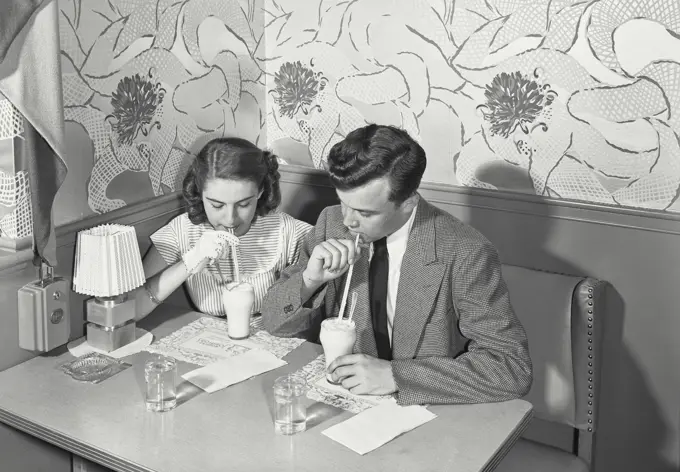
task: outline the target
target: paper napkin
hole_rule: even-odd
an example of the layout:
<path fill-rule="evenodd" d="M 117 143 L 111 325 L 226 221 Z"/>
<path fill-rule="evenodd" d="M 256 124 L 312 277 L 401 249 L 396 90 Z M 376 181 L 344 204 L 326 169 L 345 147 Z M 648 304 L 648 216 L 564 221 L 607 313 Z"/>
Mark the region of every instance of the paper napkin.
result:
<path fill-rule="evenodd" d="M 194 384 L 209 393 L 212 393 L 221 389 L 248 379 L 252 377 L 287 364 L 287 363 L 269 352 L 261 349 L 252 349 L 244 353 L 194 370 L 182 375 L 182 378 Z"/>
<path fill-rule="evenodd" d="M 379 447 L 400 435 L 417 427 L 435 418 L 434 414 L 422 406 L 417 405 L 403 407 L 393 403 L 383 403 L 375 407 L 371 408 L 325 430 L 322 434 L 362 455 L 367 453 Z"/>

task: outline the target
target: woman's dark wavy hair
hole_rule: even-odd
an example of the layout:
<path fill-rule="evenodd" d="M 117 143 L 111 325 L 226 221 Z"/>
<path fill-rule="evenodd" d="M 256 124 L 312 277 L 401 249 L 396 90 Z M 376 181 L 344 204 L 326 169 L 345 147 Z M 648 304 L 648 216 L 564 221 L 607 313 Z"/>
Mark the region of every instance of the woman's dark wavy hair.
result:
<path fill-rule="evenodd" d="M 337 190 L 350 190 L 362 186 L 373 180 L 387 176 L 390 184 L 389 200 L 398 205 L 402 203 L 417 191 L 426 167 L 426 155 L 424 149 L 404 130 L 392 126 L 372 124 L 349 132 L 346 137 L 331 148 L 328 158 L 328 171 L 331 182 Z"/>
<path fill-rule="evenodd" d="M 252 143 L 244 139 L 231 137 L 213 139 L 204 146 L 193 161 L 183 181 L 183 195 L 188 207 L 187 213 L 191 222 L 195 224 L 200 224 L 208 221 L 202 199 L 203 191 L 207 182 L 212 179 L 245 180 L 254 182 L 263 193 L 257 201 L 256 216 L 263 216 L 277 208 L 281 201 L 278 165 L 277 157 L 269 151 L 262 150 Z"/>

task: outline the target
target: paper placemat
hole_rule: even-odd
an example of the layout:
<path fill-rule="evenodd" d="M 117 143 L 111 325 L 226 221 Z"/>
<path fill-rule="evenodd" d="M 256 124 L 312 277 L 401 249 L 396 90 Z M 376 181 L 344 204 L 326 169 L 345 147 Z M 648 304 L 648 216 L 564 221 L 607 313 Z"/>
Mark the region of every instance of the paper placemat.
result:
<path fill-rule="evenodd" d="M 251 321 L 251 335 L 245 340 L 233 340 L 228 337 L 227 321 L 209 316 L 205 316 L 196 320 L 145 348 L 149 352 L 169 356 L 179 360 L 203 366 L 242 354 L 253 348 L 262 349 L 269 352 L 278 358 L 282 358 L 303 343 L 304 339 L 292 338 L 281 338 L 273 336 L 263 330 L 261 318 L 257 317 Z"/>
<path fill-rule="evenodd" d="M 375 406 L 385 403 L 397 404 L 393 395 L 359 395 L 353 394 L 341 386 L 336 386 L 328 383 L 325 376 L 326 372 L 324 355 L 322 354 L 311 362 L 300 369 L 296 373 L 305 377 L 307 381 L 309 388 L 307 392 L 307 397 L 314 401 L 318 401 L 355 413 L 359 413 Z"/>

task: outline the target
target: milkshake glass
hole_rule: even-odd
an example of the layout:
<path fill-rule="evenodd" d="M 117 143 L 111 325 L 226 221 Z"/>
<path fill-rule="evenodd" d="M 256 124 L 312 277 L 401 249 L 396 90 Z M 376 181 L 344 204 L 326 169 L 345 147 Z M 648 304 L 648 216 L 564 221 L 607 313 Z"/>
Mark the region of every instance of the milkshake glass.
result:
<path fill-rule="evenodd" d="M 320 338 L 321 343 L 324 350 L 326 365 L 327 368 L 339 356 L 350 354 L 353 352 L 354 345 L 356 341 L 356 329 L 355 322 L 350 320 L 333 317 L 324 320 L 321 325 Z M 335 385 L 340 383 L 332 381 L 330 374 L 326 373 L 326 378 L 328 382 Z"/>
<path fill-rule="evenodd" d="M 237 283 L 233 282 L 228 284 L 223 293 L 223 301 L 227 317 L 229 337 L 233 339 L 244 339 L 248 337 L 250 333 L 250 324 L 251 314 L 255 298 L 253 286 L 245 282 Z"/>

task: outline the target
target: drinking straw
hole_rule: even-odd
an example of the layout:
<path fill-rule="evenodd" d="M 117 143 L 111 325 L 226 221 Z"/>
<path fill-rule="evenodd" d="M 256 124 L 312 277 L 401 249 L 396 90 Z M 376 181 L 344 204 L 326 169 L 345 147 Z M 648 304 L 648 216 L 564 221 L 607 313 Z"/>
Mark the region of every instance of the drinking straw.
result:
<path fill-rule="evenodd" d="M 356 291 L 353 291 L 351 300 L 350 305 L 348 321 L 351 321 L 357 301 L 358 295 Z"/>
<path fill-rule="evenodd" d="M 236 245 L 232 243 L 231 246 L 232 253 L 234 264 L 234 272 L 235 270 L 234 276 L 236 284 L 240 284 L 240 276 L 239 263 L 237 253 L 237 247 Z M 232 235 L 234 232 L 232 228 L 231 229 L 230 227 L 229 231 Z"/>
<path fill-rule="evenodd" d="M 352 263 L 349 268 L 345 285 L 344 290 L 343 297 L 342 297 L 340 309 L 338 314 L 338 318 L 341 319 L 343 317 L 350 285 L 353 272 L 354 263 Z M 355 258 L 356 256 L 356 252 L 358 247 L 360 235 L 357 234 L 354 247 L 355 251 Z"/>
<path fill-rule="evenodd" d="M 221 279 L 224 284 L 226 285 L 226 280 L 221 270 L 219 263 L 220 262 L 216 260 L 215 263 L 215 265 L 217 269 Z"/>

